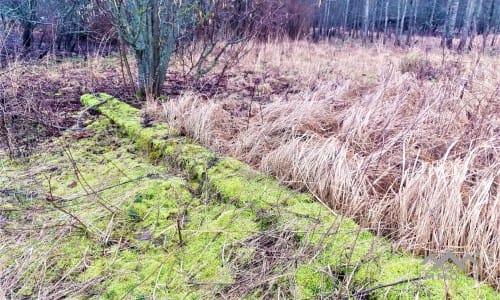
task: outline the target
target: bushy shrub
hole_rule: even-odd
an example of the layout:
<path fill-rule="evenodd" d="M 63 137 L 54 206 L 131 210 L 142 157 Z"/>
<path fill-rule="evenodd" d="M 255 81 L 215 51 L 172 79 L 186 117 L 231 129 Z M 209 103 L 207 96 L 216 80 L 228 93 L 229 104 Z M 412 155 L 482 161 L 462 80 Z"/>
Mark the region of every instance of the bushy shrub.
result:
<path fill-rule="evenodd" d="M 402 73 L 413 73 L 417 79 L 422 80 L 434 80 L 440 78 L 438 77 L 451 79 L 461 74 L 464 70 L 463 66 L 460 62 L 456 61 L 446 61 L 438 64 L 428 59 L 415 54 L 410 54 L 402 59 L 400 63 L 399 68 Z"/>
<path fill-rule="evenodd" d="M 400 63 L 399 67 L 401 72 L 404 73 L 410 72 L 414 74 L 417 79 L 424 80 L 428 80 L 437 79 L 439 73 L 439 69 L 435 67 L 429 59 L 421 57 L 417 55 L 410 55 L 403 58 Z"/>

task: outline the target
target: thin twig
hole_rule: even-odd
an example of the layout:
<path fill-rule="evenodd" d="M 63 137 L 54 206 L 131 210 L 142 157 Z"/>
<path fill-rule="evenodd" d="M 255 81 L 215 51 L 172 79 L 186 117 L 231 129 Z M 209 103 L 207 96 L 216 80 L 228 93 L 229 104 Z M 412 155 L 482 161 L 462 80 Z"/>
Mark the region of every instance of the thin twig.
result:
<path fill-rule="evenodd" d="M 76 130 L 83 130 L 83 128 L 81 124 L 81 119 L 82 119 L 84 114 L 90 110 L 107 102 L 108 98 L 105 99 L 95 104 L 89 106 L 84 109 L 79 113 L 76 124 Z"/>
<path fill-rule="evenodd" d="M 422 276 L 420 277 L 406 279 L 391 283 L 387 284 L 380 285 L 369 289 L 359 291 L 349 296 L 342 298 L 343 300 L 347 300 L 350 298 L 354 297 L 365 296 L 376 290 L 401 284 L 409 283 L 411 282 L 423 280 L 428 278 L 428 276 Z"/>
<path fill-rule="evenodd" d="M 47 202 L 49 202 L 53 207 L 67 215 L 68 215 L 80 224 L 86 233 L 90 233 L 89 229 L 88 228 L 84 222 L 75 215 L 68 211 L 62 207 L 58 206 L 56 203 L 57 197 L 53 196 L 52 189 L 51 180 L 50 176 L 47 176 L 47 179 L 49 188 L 49 192 L 46 198 Z"/>

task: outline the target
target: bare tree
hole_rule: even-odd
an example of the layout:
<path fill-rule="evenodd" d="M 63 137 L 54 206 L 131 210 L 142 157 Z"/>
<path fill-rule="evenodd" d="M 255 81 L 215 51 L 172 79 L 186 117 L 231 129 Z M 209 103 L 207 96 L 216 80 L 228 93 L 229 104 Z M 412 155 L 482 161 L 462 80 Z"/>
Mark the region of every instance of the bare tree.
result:
<path fill-rule="evenodd" d="M 400 44 L 400 29 L 399 31 L 400 23 L 400 19 L 401 1 L 403 0 L 398 0 L 397 5 L 397 16 L 396 20 L 395 37 L 395 44 L 398 45 Z"/>
<path fill-rule="evenodd" d="M 366 43 L 368 35 L 369 24 L 370 8 L 370 0 L 365 0 L 364 3 L 363 25 L 363 43 Z"/>
<path fill-rule="evenodd" d="M 24 17 L 21 22 L 23 26 L 23 34 L 22 36 L 24 49 L 30 49 L 33 41 L 33 31 L 36 25 L 36 14 L 37 0 L 29 0 L 27 1 L 23 1 L 23 5 L 24 9 L 23 11 Z"/>
<path fill-rule="evenodd" d="M 453 41 L 455 28 L 456 24 L 457 15 L 459 4 L 459 0 L 449 0 L 451 1 L 447 18 L 447 21 L 445 31 L 445 44 L 448 49 L 452 48 Z"/>
<path fill-rule="evenodd" d="M 457 48 L 459 51 L 463 51 L 465 47 L 468 38 L 472 20 L 473 14 L 475 10 L 476 0 L 468 0 L 467 3 L 467 7 L 466 9 L 464 22 L 460 36 L 460 41 Z"/>
<path fill-rule="evenodd" d="M 0 13 L 8 15 L 13 19 L 18 20 L 21 25 L 23 29 L 22 36 L 22 45 L 26 50 L 30 49 L 33 43 L 33 32 L 37 24 L 37 7 L 38 3 L 37 0 L 3 0 L 0 4 Z"/>
<path fill-rule="evenodd" d="M 383 43 L 385 44 L 388 37 L 388 30 L 387 32 L 388 26 L 388 20 L 389 4 L 389 0 L 386 0 L 385 3 L 385 9 L 384 26 L 384 32 Z"/>
<path fill-rule="evenodd" d="M 429 16 L 429 21 L 427 27 L 427 33 L 430 33 L 434 28 L 434 20 L 436 9 L 437 0 L 433 0 L 433 5 L 432 3 L 430 18 Z"/>
<path fill-rule="evenodd" d="M 155 97 L 159 96 L 165 79 L 169 62 L 179 40 L 188 39 L 194 32 L 193 27 L 197 20 L 198 16 L 205 16 L 199 1 L 192 0 L 178 1 L 148 0 L 108 0 L 103 3 L 105 8 L 112 16 L 121 39 L 125 40 L 134 52 L 138 70 L 138 93 L 141 98 L 147 95 Z"/>
<path fill-rule="evenodd" d="M 349 13 L 350 1 L 351 0 L 346 0 L 344 15 L 343 26 L 344 35 L 347 30 Z"/>
<path fill-rule="evenodd" d="M 409 30 L 407 35 L 407 39 L 406 43 L 407 45 L 411 45 L 411 41 L 414 33 L 417 22 L 418 11 L 419 7 L 419 1 L 417 0 L 412 0 L 413 17 L 411 23 L 410 21 Z"/>
<path fill-rule="evenodd" d="M 474 40 L 477 34 L 477 30 L 478 16 L 481 15 L 483 7 L 483 0 L 479 0 L 479 1 L 477 4 L 472 17 L 472 26 L 469 43 L 468 49 L 470 50 L 473 48 Z"/>
<path fill-rule="evenodd" d="M 493 26 L 493 24 L 496 6 L 495 8 L 495 1 L 497 0 L 490 0 L 490 2 L 484 4 L 489 5 L 487 8 L 484 13 L 485 18 L 484 19 L 484 25 L 485 27 L 483 33 L 483 39 L 482 48 L 483 52 L 486 49 L 488 36 L 490 33 Z"/>

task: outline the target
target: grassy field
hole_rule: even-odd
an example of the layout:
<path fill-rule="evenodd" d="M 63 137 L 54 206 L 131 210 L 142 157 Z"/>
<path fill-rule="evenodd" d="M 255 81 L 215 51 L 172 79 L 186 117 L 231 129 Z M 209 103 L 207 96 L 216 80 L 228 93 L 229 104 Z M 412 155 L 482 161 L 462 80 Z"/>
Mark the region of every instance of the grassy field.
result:
<path fill-rule="evenodd" d="M 356 221 L 362 228 L 389 239 L 392 247 L 422 257 L 452 252 L 459 256 L 472 255 L 479 264 L 469 267 L 469 276 L 488 283 L 497 289 L 500 285 L 500 164 L 498 160 L 500 147 L 500 68 L 498 54 L 473 52 L 461 55 L 440 49 L 436 40 L 422 39 L 415 47 L 403 49 L 376 44 L 366 48 L 351 42 L 337 43 L 280 42 L 248 45 L 248 55 L 221 78 L 216 72 L 199 81 L 181 75 L 183 64 L 177 58 L 172 64 L 161 101 L 146 103 L 142 117 L 175 127 L 181 137 L 187 136 L 219 153 L 240 159 L 297 191 L 311 193 L 315 199 L 337 212 Z M 44 150 L 54 135 L 60 135 L 77 122 L 82 122 L 79 98 L 82 93 L 107 92 L 127 101 L 134 98 L 134 90 L 121 75 L 119 58 L 97 56 L 86 59 L 45 60 L 38 62 L 15 62 L 0 72 L 0 94 L 4 111 L 0 131 L 6 154 L 27 156 Z M 27 286 L 29 295 L 37 284 L 57 282 L 64 294 L 104 292 L 108 275 L 126 271 L 129 265 L 75 281 L 72 272 L 86 266 L 82 256 L 74 258 L 75 268 L 38 264 L 33 277 L 25 277 L 33 267 L 33 256 L 15 270 L 1 270 L 2 285 Z M 23 221 L 15 226 L 46 224 L 59 226 L 58 220 L 65 219 L 60 235 L 66 239 L 76 231 L 82 236 L 80 216 L 84 224 L 96 222 L 97 238 L 87 241 L 93 254 L 121 246 L 119 237 L 108 247 L 99 240 L 107 235 L 108 222 L 113 214 L 94 196 L 91 201 L 97 210 L 95 216 L 84 208 L 76 219 L 50 206 L 53 213 L 38 220 L 37 208 L 47 210 L 46 196 L 32 207 L 22 201 L 3 209 L 25 210 L 16 221 Z M 42 174 L 67 180 L 54 195 L 71 198 L 79 195 L 76 190 L 91 196 L 84 182 L 73 190 L 74 172 L 60 169 L 48 170 L 49 161 L 72 168 L 71 160 L 63 162 L 57 157 L 66 155 L 60 147 L 46 158 L 38 156 L 29 162 L 21 162 L 18 169 L 4 163 L 0 184 L 19 182 L 21 192 L 31 185 L 40 185 L 38 193 L 47 194 L 47 179 Z M 126 180 L 128 167 L 105 161 L 106 167 L 117 172 L 102 183 L 97 179 L 109 173 L 98 171 L 102 155 L 127 156 L 125 163 L 139 164 L 136 159 L 128 160 L 127 139 L 109 140 L 102 135 L 91 141 L 76 133 L 66 140 L 74 151 L 85 150 L 80 158 L 92 161 L 96 168 L 86 170 L 86 176 L 98 180 L 89 185 L 98 189 Z M 43 225 L 35 234 L 31 231 L 4 236 L 9 240 L 0 247 L 0 252 L 8 253 L 17 247 L 25 258 L 33 250 L 48 251 L 58 234 L 43 235 Z M 152 225 L 121 222 L 133 220 L 134 214 L 128 210 L 140 188 L 130 182 L 130 191 L 114 190 L 106 198 L 123 212 L 116 232 L 137 237 L 142 229 Z M 351 277 L 339 276 L 349 281 L 326 291 L 338 295 L 365 290 L 378 282 L 391 283 L 400 277 L 354 280 L 354 271 Z M 141 162 L 142 174 L 158 173 L 189 181 L 190 176 Z M 219 285 L 217 291 L 231 296 L 249 294 L 251 288 Z M 72 280 L 49 273 L 52 279 L 43 281 L 47 269 L 67 271 Z M 107 142 L 95 149 L 97 157 L 84 155 L 101 136 Z M 189 199 L 200 199 L 195 186 L 188 185 Z M 47 237 L 46 244 L 33 247 L 35 236 Z M 258 264 L 267 279 L 277 275 Z M 293 249 L 306 257 L 313 254 L 303 252 L 305 245 Z M 5 192 L 1 197 L 17 200 L 15 193 Z M 39 284 L 48 295 L 58 292 Z M 119 294 L 127 291 L 134 285 L 117 288 Z M 0 224 L 6 224 L 5 214 L 0 211 Z M 5 266 L 13 262 L 10 257 L 0 261 Z M 51 260 L 66 254 L 63 248 Z M 290 277 L 296 279 L 296 270 L 293 266 Z M 115 144 L 118 150 L 114 152 L 107 147 Z M 417 291 L 423 286 L 406 285 Z M 24 191 L 20 198 L 31 198 Z M 278 262 L 279 267 L 291 268 Z"/>
<path fill-rule="evenodd" d="M 368 48 L 352 45 L 310 44 L 303 42 L 256 45 L 228 81 L 226 91 L 207 100 L 203 94 L 190 92 L 163 104 L 164 119 L 212 148 L 244 160 L 263 171 L 271 173 L 288 185 L 311 192 L 334 209 L 351 217 L 374 232 L 391 237 L 395 244 L 422 255 L 452 251 L 458 254 L 471 254 L 479 259 L 479 266 L 472 273 L 498 287 L 500 275 L 500 198 L 499 194 L 500 68 L 497 57 L 474 52 L 461 56 L 442 51 L 429 40 L 426 45 L 404 50 L 381 46 Z M 151 111 L 160 111 L 160 107 L 152 105 Z"/>

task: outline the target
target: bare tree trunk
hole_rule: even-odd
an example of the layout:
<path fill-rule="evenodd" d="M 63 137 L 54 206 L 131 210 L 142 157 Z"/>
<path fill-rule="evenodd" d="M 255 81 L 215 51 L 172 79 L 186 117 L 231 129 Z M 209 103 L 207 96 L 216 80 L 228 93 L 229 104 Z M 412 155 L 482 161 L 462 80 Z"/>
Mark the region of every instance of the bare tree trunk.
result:
<path fill-rule="evenodd" d="M 159 9 L 159 3 L 156 1 L 152 1 L 150 16 L 151 28 L 152 29 L 151 36 L 151 44 L 153 44 L 152 51 L 152 87 L 151 94 L 155 97 L 159 96 L 161 92 L 161 88 L 163 85 L 165 77 L 162 73 L 161 67 L 161 49 L 160 44 L 161 38 L 160 17 L 158 13 Z M 166 74 L 166 67 L 165 72 Z"/>
<path fill-rule="evenodd" d="M 446 36 L 446 31 L 448 27 L 450 11 L 452 0 L 447 0 L 446 8 L 445 10 L 446 14 L 445 15 L 445 19 L 443 27 L 443 32 L 441 41 L 441 45 L 443 48 L 444 51 Z"/>
<path fill-rule="evenodd" d="M 370 32 L 369 36 L 370 38 L 370 42 L 373 43 L 374 41 L 376 30 L 376 26 L 379 19 L 378 17 L 379 11 L 379 0 L 376 0 L 374 4 L 374 10 L 372 14 L 372 17 L 370 21 Z M 377 36 L 378 38 L 378 34 L 377 32 Z"/>
<path fill-rule="evenodd" d="M 447 24 L 445 32 L 445 44 L 448 49 L 452 49 L 453 40 L 455 28 L 458 9 L 459 4 L 459 0 L 452 0 L 449 13 L 447 20 Z"/>
<path fill-rule="evenodd" d="M 411 45 L 413 35 L 415 30 L 417 17 L 418 13 L 418 4 L 419 4 L 418 0 L 414 0 L 412 1 L 413 17 L 410 26 L 409 31 L 407 37 L 407 42 L 406 40 L 407 45 Z"/>
<path fill-rule="evenodd" d="M 166 21 L 161 19 L 160 14 L 167 9 L 177 9 L 175 8 L 160 8 L 160 0 L 150 0 L 142 2 L 140 7 L 142 14 L 133 16 L 131 20 L 127 20 L 122 16 L 118 20 L 122 22 L 120 35 L 127 41 L 134 51 L 137 64 L 137 72 L 138 76 L 137 85 L 137 95 L 139 98 L 150 97 L 159 97 L 164 82 L 170 58 L 173 52 L 173 41 L 172 30 L 164 30 L 162 34 L 162 24 L 164 27 Z M 120 2 L 115 2 L 116 7 L 120 7 Z M 136 44 L 139 39 L 141 44 Z M 121 9 L 116 12 L 122 13 Z M 141 28 L 138 24 L 144 25 Z"/>
<path fill-rule="evenodd" d="M 485 17 L 485 28 L 483 34 L 483 41 L 482 50 L 483 52 L 486 48 L 487 44 L 487 39 L 490 32 L 493 18 L 495 9 L 495 0 L 491 0 L 491 4 L 490 5 L 489 10 L 484 12 L 487 17 L 486 19 Z"/>
<path fill-rule="evenodd" d="M 404 0 L 402 16 L 401 16 L 399 32 L 398 37 L 397 44 L 400 45 L 400 40 L 399 38 L 403 35 L 405 22 L 407 8 L 408 0 Z"/>
<path fill-rule="evenodd" d="M 360 9 L 356 6 L 354 6 L 356 9 L 356 12 L 354 14 L 352 30 L 352 38 L 356 38 L 358 37 L 359 25 L 359 12 L 358 14 L 357 10 L 359 10 Z"/>
<path fill-rule="evenodd" d="M 431 15 L 430 15 L 428 27 L 427 31 L 428 35 L 432 30 L 433 33 L 434 21 L 435 12 L 436 10 L 436 6 L 437 0 L 433 0 L 433 3 L 431 11 Z"/>
<path fill-rule="evenodd" d="M 373 40 L 376 39 L 378 40 L 380 36 L 380 30 L 379 32 L 380 26 L 380 20 L 382 17 L 382 10 L 380 7 L 380 0 L 376 0 L 375 3 L 375 13 L 373 14 L 371 30 L 372 32 L 371 37 L 371 41 L 373 44 Z"/>
<path fill-rule="evenodd" d="M 497 25 L 494 30 L 492 40 L 490 46 L 491 48 L 495 47 L 497 36 L 497 34 L 500 28 L 499 28 L 500 26 L 498 25 Z"/>
<path fill-rule="evenodd" d="M 324 36 L 324 14 L 325 16 L 324 9 L 324 3 L 323 1 L 320 5 L 320 11 L 318 25 L 319 23 L 319 34 L 321 40 Z"/>
<path fill-rule="evenodd" d="M 33 31 L 35 27 L 31 22 L 27 21 L 25 22 L 23 22 L 23 30 L 22 39 L 23 47 L 27 50 L 31 48 L 33 40 Z"/>
<path fill-rule="evenodd" d="M 474 44 L 474 40 L 477 34 L 477 20 L 478 16 L 482 13 L 483 5 L 483 0 L 479 0 L 479 3 L 478 3 L 472 18 L 472 30 L 469 42 L 468 50 L 472 50 Z"/>
<path fill-rule="evenodd" d="M 21 22 L 23 27 L 23 31 L 22 38 L 23 47 L 27 50 L 31 48 L 33 41 L 33 33 L 36 23 L 36 11 L 37 1 L 35 0 L 29 0 L 27 3 L 28 7 L 26 13 L 27 14 L 23 17 L 26 18 Z"/>
<path fill-rule="evenodd" d="M 398 45 L 400 44 L 399 28 L 400 24 L 400 16 L 401 0 L 398 0 L 397 5 L 397 17 L 396 22 L 395 39 L 395 44 Z"/>
<path fill-rule="evenodd" d="M 330 9 L 331 4 L 332 3 L 328 0 L 325 1 L 326 8 L 326 12 L 324 18 L 323 27 L 324 25 L 327 39 L 329 39 L 330 23 L 330 13 L 331 7 Z"/>
<path fill-rule="evenodd" d="M 467 8 L 466 10 L 464 24 L 461 33 L 460 37 L 460 41 L 457 47 L 458 51 L 462 51 L 465 47 L 469 33 L 470 28 L 472 20 L 472 17 L 475 10 L 475 0 L 468 0 L 467 4 Z"/>
<path fill-rule="evenodd" d="M 403 35 L 405 22 L 407 9 L 408 1 L 409 0 L 405 0 L 404 2 L 403 9 L 403 13 L 401 18 L 400 27 L 400 36 L 402 36 Z"/>
<path fill-rule="evenodd" d="M 344 35 L 345 37 L 347 27 L 347 23 L 349 14 L 349 11 L 350 1 L 348 0 L 346 2 L 346 7 L 344 15 L 343 26 Z"/>
<path fill-rule="evenodd" d="M 365 0 L 364 3 L 363 25 L 363 44 L 366 44 L 368 35 L 369 23 L 370 2 L 370 1 L 371 0 Z"/>
<path fill-rule="evenodd" d="M 418 13 L 419 7 L 419 0 L 414 0 L 415 2 L 414 12 L 414 16 L 412 28 L 412 34 L 414 34 L 416 30 L 417 24 Z"/>
<path fill-rule="evenodd" d="M 384 31 L 383 44 L 385 44 L 388 37 L 387 26 L 388 28 L 388 14 L 389 0 L 386 0 L 385 5 L 385 10 L 384 27 Z"/>

